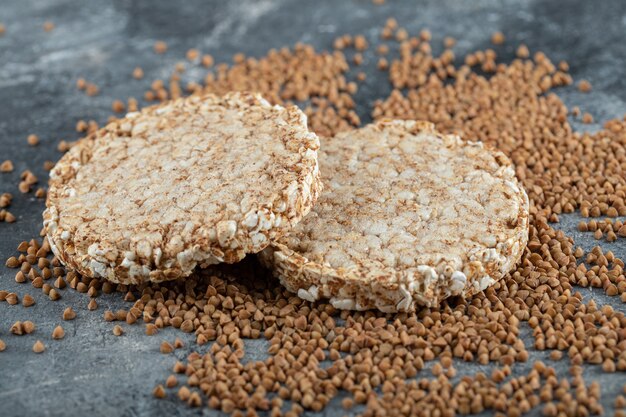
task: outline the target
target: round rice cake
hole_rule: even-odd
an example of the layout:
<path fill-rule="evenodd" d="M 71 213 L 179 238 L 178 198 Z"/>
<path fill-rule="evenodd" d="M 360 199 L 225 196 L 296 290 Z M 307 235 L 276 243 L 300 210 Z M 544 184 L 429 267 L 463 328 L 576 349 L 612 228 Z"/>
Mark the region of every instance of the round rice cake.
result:
<path fill-rule="evenodd" d="M 469 296 L 488 287 L 504 276 L 519 260 L 528 240 L 529 203 L 527 195 L 516 179 L 511 161 L 502 153 L 487 148 L 479 142 L 465 142 L 456 136 L 438 134 L 431 123 L 387 120 L 322 140 L 320 162 L 325 189 L 311 212 L 294 229 L 275 241 L 260 254 L 261 261 L 269 266 L 287 289 L 310 301 L 328 299 L 335 308 L 362 310 L 376 308 L 384 312 L 413 311 L 417 305 L 434 306 L 449 296 Z"/>
<path fill-rule="evenodd" d="M 126 284 L 175 279 L 189 275 L 197 265 L 238 262 L 248 253 L 256 253 L 290 229 L 310 210 L 321 189 L 317 160 L 319 141 L 316 135 L 308 130 L 306 116 L 296 107 L 273 106 L 259 96 L 246 93 L 232 93 L 222 97 L 211 95 L 179 99 L 129 114 L 77 143 L 57 164 L 51 172 L 44 222 L 52 250 L 62 263 L 84 275 Z"/>

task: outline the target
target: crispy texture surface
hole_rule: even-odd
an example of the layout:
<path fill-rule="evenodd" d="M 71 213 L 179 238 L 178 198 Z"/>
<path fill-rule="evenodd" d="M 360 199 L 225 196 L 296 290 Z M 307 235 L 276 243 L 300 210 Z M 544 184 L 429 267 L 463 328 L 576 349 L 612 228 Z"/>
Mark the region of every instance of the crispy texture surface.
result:
<path fill-rule="evenodd" d="M 52 170 L 44 222 L 53 251 L 63 263 L 85 275 L 123 283 L 170 280 L 189 275 L 197 265 L 239 261 L 248 253 L 256 253 L 294 226 L 311 208 L 321 188 L 317 163 L 318 137 L 307 129 L 306 116 L 296 107 L 272 106 L 259 96 L 246 93 L 234 93 L 223 96 L 194 96 L 147 108 L 110 124 L 93 135 L 82 140 L 65 155 Z"/>
<path fill-rule="evenodd" d="M 260 254 L 262 261 L 274 269 L 276 275 L 289 290 L 310 301 L 327 297 L 335 308 L 363 310 L 375 308 L 388 312 L 413 310 L 418 305 L 432 306 L 452 295 L 468 296 L 486 288 L 505 275 L 518 261 L 528 240 L 528 197 L 515 177 L 512 164 L 504 154 L 486 148 L 480 143 L 466 142 L 455 136 L 436 133 L 430 123 L 406 121 L 381 121 L 358 130 L 341 133 L 332 138 L 322 140 L 320 163 L 325 189 L 311 213 L 291 231 L 274 242 Z"/>

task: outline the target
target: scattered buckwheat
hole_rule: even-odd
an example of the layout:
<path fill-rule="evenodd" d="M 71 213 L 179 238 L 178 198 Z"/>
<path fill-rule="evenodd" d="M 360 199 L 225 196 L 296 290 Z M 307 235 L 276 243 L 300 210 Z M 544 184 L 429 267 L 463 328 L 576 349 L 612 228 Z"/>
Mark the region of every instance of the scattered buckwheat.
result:
<path fill-rule="evenodd" d="M 494 32 L 491 36 L 491 42 L 495 45 L 500 45 L 504 43 L 505 41 L 505 37 L 503 33 L 498 31 L 499 32 Z"/>
<path fill-rule="evenodd" d="M 26 334 L 30 334 L 35 331 L 36 326 L 35 325 L 32 321 L 27 321 L 29 320 L 25 321 L 21 324 L 23 333 Z"/>
<path fill-rule="evenodd" d="M 168 342 L 167 341 L 163 341 L 160 346 L 160 352 L 164 354 L 172 353 L 174 351 L 174 347 Z"/>
<path fill-rule="evenodd" d="M 527 46 L 523 44 L 522 44 L 517 48 L 516 53 L 517 57 L 520 58 L 527 58 L 531 55 Z"/>
<path fill-rule="evenodd" d="M 187 60 L 192 61 L 192 62 L 196 60 L 198 58 L 199 54 L 198 50 L 192 48 L 187 51 L 186 56 Z"/>
<path fill-rule="evenodd" d="M 76 313 L 75 312 L 71 307 L 68 307 L 64 310 L 63 315 L 63 320 L 67 320 L 66 321 L 72 320 L 76 317 Z"/>
<path fill-rule="evenodd" d="M 7 173 L 7 172 L 11 172 L 14 170 L 14 166 L 11 160 L 4 160 L 0 165 L 0 172 Z"/>
<path fill-rule="evenodd" d="M 167 45 L 165 42 L 161 41 L 156 41 L 154 45 L 154 51 L 158 54 L 162 54 L 166 52 L 167 50 Z"/>
<path fill-rule="evenodd" d="M 143 78 L 144 76 L 144 72 L 142 68 L 140 67 L 135 67 L 132 73 L 132 77 L 135 79 L 139 80 Z"/>
<path fill-rule="evenodd" d="M 203 55 L 201 59 L 201 65 L 206 68 L 209 68 L 213 66 L 214 62 L 214 60 L 212 56 L 207 54 L 205 55 Z"/>
<path fill-rule="evenodd" d="M 41 353 L 45 351 L 45 345 L 39 340 L 37 340 L 34 344 L 32 348 L 33 352 L 36 353 Z"/>
<path fill-rule="evenodd" d="M 96 85 L 92 83 L 87 83 L 85 89 L 86 94 L 89 96 L 94 96 L 98 95 L 99 91 L 99 87 Z"/>
<path fill-rule="evenodd" d="M 33 146 L 35 146 L 39 144 L 39 140 L 38 136 L 34 134 L 30 134 L 29 136 L 28 134 L 27 141 L 28 145 Z"/>
<path fill-rule="evenodd" d="M 591 91 L 592 89 L 591 83 L 589 81 L 585 80 L 581 80 L 580 82 L 579 80 L 578 87 L 579 91 L 586 93 Z"/>
<path fill-rule="evenodd" d="M 27 294 L 22 297 L 22 303 L 24 307 L 29 307 L 35 304 L 35 301 L 31 295 Z"/>
<path fill-rule="evenodd" d="M 178 385 L 178 381 L 175 375 L 170 375 L 167 379 L 165 384 L 167 388 L 172 388 Z"/>
<path fill-rule="evenodd" d="M 120 100 L 114 100 L 112 104 L 112 110 L 117 113 L 120 113 L 125 111 L 126 107 L 124 103 Z"/>
<path fill-rule="evenodd" d="M 113 328 L 112 333 L 116 336 L 120 336 L 125 333 L 124 332 L 123 328 L 119 325 L 115 325 Z"/>
<path fill-rule="evenodd" d="M 64 338 L 65 334 L 65 332 L 63 328 L 59 325 L 55 327 L 52 333 L 52 338 L 55 340 L 59 340 Z"/>
<path fill-rule="evenodd" d="M 158 385 L 154 388 L 153 392 L 153 396 L 156 398 L 160 399 L 165 398 L 166 394 L 164 387 L 162 385 Z"/>

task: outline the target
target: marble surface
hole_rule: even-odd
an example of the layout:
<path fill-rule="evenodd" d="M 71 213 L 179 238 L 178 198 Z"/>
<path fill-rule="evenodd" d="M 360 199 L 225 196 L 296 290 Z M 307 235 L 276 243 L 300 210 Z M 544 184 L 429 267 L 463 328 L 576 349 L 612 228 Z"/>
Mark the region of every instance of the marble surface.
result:
<path fill-rule="evenodd" d="M 0 191 L 16 195 L 11 210 L 19 218 L 15 224 L 0 223 L 0 259 L 13 255 L 18 243 L 39 233 L 43 202 L 16 191 L 20 171 L 30 169 L 45 183 L 44 160 L 57 160 L 61 154 L 54 149 L 60 139 L 76 140 L 75 123 L 81 119 L 93 119 L 103 123 L 111 113 L 111 103 L 115 98 L 141 97 L 152 79 L 165 78 L 190 47 L 212 54 L 218 62 L 229 62 L 236 51 L 259 57 L 272 47 L 290 46 L 299 41 L 313 44 L 317 49 L 328 49 L 337 35 L 362 33 L 373 40 L 387 17 L 394 17 L 412 33 L 428 27 L 433 33 L 433 44 L 440 47 L 443 36 L 457 37 L 456 56 L 488 46 L 491 33 L 500 29 L 507 37 L 506 45 L 496 48 L 503 62 L 512 59 L 516 45 L 524 41 L 532 51 L 542 50 L 555 61 L 567 59 L 575 79 L 587 78 L 593 83 L 593 93 L 583 94 L 572 87 L 557 90 L 567 104 L 591 112 L 599 124 L 585 126 L 573 121 L 575 129 L 596 129 L 607 119 L 626 114 L 626 46 L 626 2 L 620 0 L 587 1 L 583 0 L 430 0 L 418 2 L 391 0 L 379 7 L 368 0 L 271 1 L 267 0 L 222 1 L 116 0 L 0 0 L 0 20 L 6 27 L 6 34 L 0 38 L 0 160 L 12 159 L 16 169 L 12 174 L 0 174 Z M 114 337 L 111 324 L 102 320 L 103 310 L 121 308 L 124 304 L 117 295 L 98 298 L 100 308 L 95 312 L 86 311 L 87 298 L 69 290 L 58 303 L 48 302 L 41 292 L 14 282 L 14 271 L 0 265 L 0 289 L 32 294 L 38 303 L 29 309 L 0 303 L 0 336 L 8 345 L 0 355 L 0 416 L 158 416 L 219 415 L 207 409 L 190 409 L 172 398 L 159 401 L 150 396 L 153 386 L 165 380 L 174 362 L 189 352 L 184 349 L 171 356 L 158 353 L 161 339 L 187 336 L 170 328 L 158 337 L 145 337 L 142 326 L 125 326 L 126 336 Z M 373 102 L 391 91 L 385 74 L 377 71 L 372 50 L 365 54 L 368 79 L 356 96 L 360 116 L 366 122 Z M 587 380 L 600 380 L 606 414 L 613 414 L 612 402 L 626 380 L 624 374 L 602 374 L 597 366 L 584 368 Z M 63 342 L 51 341 L 50 335 L 66 306 L 76 306 L 77 320 L 62 323 L 67 333 Z M 563 217 L 560 227 L 576 236 L 580 245 L 590 248 L 597 243 L 589 236 L 576 233 L 577 215 Z M 36 333 L 18 338 L 9 334 L 9 328 L 15 320 L 33 320 L 37 326 Z M 80 76 L 99 85 L 101 93 L 93 99 L 75 89 L 75 82 Z M 584 296 L 625 311 L 624 305 L 595 291 L 582 289 Z M 460 376 L 491 370 L 494 365 L 456 364 Z M 549 362 L 548 353 L 531 350 L 531 361 L 514 365 L 514 372 L 526 372 L 534 359 Z M 307 415 L 338 416 L 346 414 L 339 406 L 340 397 L 321 413 Z M 265 341 L 247 342 L 248 358 L 258 358 Z M 187 69 L 183 80 L 201 80 L 205 69 L 198 67 Z M 168 53 L 156 56 L 152 49 L 155 40 L 167 41 Z M 47 351 L 36 356 L 31 350 L 35 339 L 45 340 Z M 27 134 L 39 134 L 41 145 L 32 149 L 25 144 Z M 135 66 L 141 66 L 147 75 L 141 82 L 129 76 Z M 621 240 L 610 246 L 617 255 L 626 257 L 626 246 Z M 551 363 L 565 376 L 569 364 L 566 359 Z M 47 34 L 41 27 L 46 20 L 55 23 L 55 29 Z M 535 408 L 528 415 L 540 415 L 540 408 Z M 524 337 L 532 344 L 528 327 Z"/>

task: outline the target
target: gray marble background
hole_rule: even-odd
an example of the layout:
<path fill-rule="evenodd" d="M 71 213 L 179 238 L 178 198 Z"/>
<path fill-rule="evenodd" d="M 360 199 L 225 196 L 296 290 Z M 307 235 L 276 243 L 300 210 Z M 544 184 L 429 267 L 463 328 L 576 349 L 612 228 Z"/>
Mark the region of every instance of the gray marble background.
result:
<path fill-rule="evenodd" d="M 583 95 L 572 86 L 557 91 L 569 106 L 577 105 L 593 114 L 598 124 L 585 125 L 572 121 L 576 129 L 598 129 L 603 121 L 626 114 L 626 2 L 622 0 L 524 0 L 520 1 L 470 0 L 389 1 L 380 7 L 367 0 L 270 1 L 266 0 L 229 1 L 113 0 L 0 0 L 0 20 L 8 30 L 0 39 L 0 160 L 12 159 L 17 169 L 11 174 L 0 174 L 0 191 L 16 195 L 10 210 L 19 217 L 15 224 L 0 223 L 0 260 L 14 254 L 18 242 L 36 236 L 41 226 L 43 202 L 17 191 L 20 171 L 30 168 L 45 183 L 44 161 L 61 157 L 55 149 L 59 139 L 76 140 L 75 123 L 81 119 L 107 120 L 113 98 L 141 97 L 152 79 L 168 77 L 175 63 L 184 60 L 185 52 L 192 47 L 212 54 L 218 62 L 228 62 L 236 51 L 259 57 L 272 47 L 290 46 L 299 41 L 313 44 L 317 49 L 329 49 L 336 35 L 361 33 L 374 40 L 387 17 L 394 17 L 413 34 L 426 27 L 432 31 L 435 52 L 446 35 L 459 39 L 454 51 L 458 57 L 474 49 L 490 47 L 490 34 L 499 29 L 508 37 L 505 45 L 496 48 L 501 61 L 511 60 L 517 43 L 524 42 L 534 51 L 543 50 L 554 62 L 566 58 L 576 81 L 584 77 L 593 83 L 593 93 Z M 0 289 L 32 294 L 38 303 L 29 309 L 0 303 L 0 337 L 8 346 L 0 355 L 0 416 L 134 416 L 220 414 L 206 409 L 190 409 L 172 398 L 158 401 L 151 397 L 152 388 L 166 378 L 177 357 L 182 359 L 191 349 L 181 349 L 174 355 L 159 354 L 160 341 L 178 336 L 192 342 L 189 336 L 168 328 L 157 337 L 145 337 L 142 326 L 125 326 L 126 335 L 116 338 L 111 332 L 112 325 L 102 320 L 103 310 L 123 308 L 120 296 L 101 296 L 97 312 L 86 311 L 87 297 L 68 290 L 56 304 L 48 301 L 40 291 L 14 282 L 14 271 L 0 265 Z M 366 122 L 374 100 L 386 96 L 390 90 L 385 74 L 375 70 L 376 60 L 372 48 L 365 54 L 368 77 L 356 96 L 360 116 Z M 601 381 L 605 414 L 613 415 L 612 402 L 626 380 L 624 373 L 602 374 L 598 366 L 585 367 L 585 379 Z M 548 353 L 531 350 L 531 361 L 513 366 L 516 373 L 528 372 L 533 360 L 542 360 L 556 367 L 560 375 L 567 375 L 568 361 L 550 362 Z M 559 227 L 574 235 L 580 245 L 590 250 L 596 243 L 590 235 L 576 232 L 577 215 L 564 216 Z M 17 320 L 33 320 L 38 327 L 34 334 L 18 337 L 9 334 L 10 325 Z M 626 311 L 618 299 L 607 299 L 600 290 L 580 289 L 586 298 Z M 101 93 L 93 99 L 76 90 L 75 82 L 80 76 L 99 85 Z M 495 365 L 455 364 L 460 376 L 491 371 Z M 261 357 L 265 341 L 247 342 L 249 359 Z M 340 416 L 346 414 L 339 406 L 340 396 L 322 413 L 307 415 Z M 200 66 L 187 69 L 183 80 L 201 80 L 205 72 Z M 61 313 L 66 306 L 73 306 L 79 315 L 73 322 L 62 322 Z M 58 323 L 67 330 L 64 341 L 51 341 L 50 334 Z M 152 49 L 155 40 L 167 41 L 168 53 L 157 56 Z M 27 134 L 38 134 L 42 144 L 34 149 L 24 145 Z M 42 339 L 48 348 L 44 354 L 36 355 L 31 350 L 35 339 Z M 626 245 L 621 240 L 609 246 L 619 256 L 626 257 Z M 135 66 L 141 66 L 147 75 L 140 82 L 129 76 Z M 49 19 L 57 28 L 46 34 L 41 27 Z M 533 339 L 527 326 L 524 337 L 530 347 Z M 528 415 L 541 415 L 539 406 Z"/>

